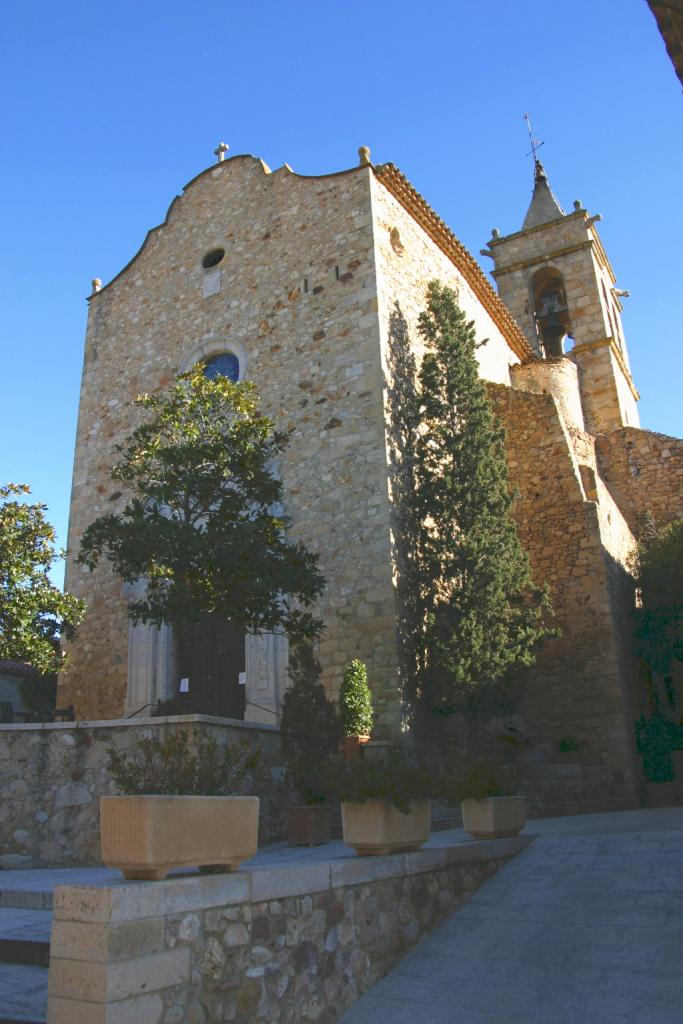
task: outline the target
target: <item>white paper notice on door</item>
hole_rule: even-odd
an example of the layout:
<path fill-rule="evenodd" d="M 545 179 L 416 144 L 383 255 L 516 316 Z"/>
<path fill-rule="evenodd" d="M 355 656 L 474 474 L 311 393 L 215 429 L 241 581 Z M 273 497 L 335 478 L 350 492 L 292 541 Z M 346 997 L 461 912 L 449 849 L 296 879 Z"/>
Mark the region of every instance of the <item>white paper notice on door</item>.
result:
<path fill-rule="evenodd" d="M 189 692 L 189 677 L 185 677 L 180 680 L 179 691 L 181 693 L 185 693 Z"/>

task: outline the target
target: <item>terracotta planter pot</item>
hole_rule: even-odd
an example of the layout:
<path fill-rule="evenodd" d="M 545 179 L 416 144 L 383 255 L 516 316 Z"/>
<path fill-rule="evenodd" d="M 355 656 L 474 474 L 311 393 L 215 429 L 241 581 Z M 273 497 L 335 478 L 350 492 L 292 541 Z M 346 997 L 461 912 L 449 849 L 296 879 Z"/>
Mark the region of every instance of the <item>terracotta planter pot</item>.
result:
<path fill-rule="evenodd" d="M 462 801 L 461 807 L 464 830 L 475 839 L 491 839 L 515 836 L 521 831 L 526 821 L 526 811 L 525 798 L 521 796 L 510 796 L 508 797 L 489 797 L 481 800 L 469 799 Z"/>
<path fill-rule="evenodd" d="M 346 844 L 354 848 L 358 855 L 378 855 L 419 849 L 429 837 L 431 828 L 431 805 L 428 799 L 411 801 L 411 813 L 404 814 L 387 801 L 377 799 L 359 803 L 341 803 L 343 839 Z"/>
<path fill-rule="evenodd" d="M 339 748 L 340 754 L 346 759 L 350 761 L 354 761 L 359 759 L 362 753 L 363 746 L 369 742 L 371 737 L 367 735 L 353 734 L 342 739 Z"/>
<path fill-rule="evenodd" d="M 121 870 L 125 878 L 162 880 L 172 868 L 197 866 L 201 869 L 231 871 L 256 853 L 258 842 L 259 799 L 255 797 L 223 796 L 145 796 L 100 797 L 102 862 L 107 866 Z"/>
<path fill-rule="evenodd" d="M 292 846 L 312 846 L 324 844 L 330 841 L 331 823 L 331 811 L 329 807 L 321 805 L 299 805 L 287 809 L 287 822 L 288 844 Z"/>

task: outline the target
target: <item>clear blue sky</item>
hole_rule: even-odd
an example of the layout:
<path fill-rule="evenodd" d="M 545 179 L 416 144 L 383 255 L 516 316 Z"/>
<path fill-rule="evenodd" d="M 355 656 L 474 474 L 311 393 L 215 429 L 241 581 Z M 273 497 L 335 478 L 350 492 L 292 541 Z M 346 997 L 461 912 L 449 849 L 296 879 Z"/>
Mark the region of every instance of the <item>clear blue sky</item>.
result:
<path fill-rule="evenodd" d="M 373 162 L 395 161 L 475 255 L 497 227 L 504 233 L 521 228 L 533 180 L 523 113 L 529 111 L 552 187 L 567 210 L 576 197 L 604 219 L 598 227 L 621 286 L 631 290 L 623 318 L 644 427 L 683 436 L 681 315 L 683 146 L 681 89 L 645 0 L 576 0 L 566 5 L 538 0 L 421 0 L 262 0 L 257 4 L 219 0 L 205 4 L 174 0 L 116 0 L 109 2 L 6 0 L 0 6 L 1 167 L 0 340 L 2 347 L 2 429 L 0 479 L 29 482 L 65 542 L 86 310 L 91 278 L 111 279 L 137 250 L 148 228 L 161 222 L 172 199 L 189 179 L 212 162 L 216 142 L 225 138 L 233 154 L 251 152 L 275 168 L 286 162 L 305 175 L 331 172 L 356 164 L 359 144 L 371 146 Z"/>

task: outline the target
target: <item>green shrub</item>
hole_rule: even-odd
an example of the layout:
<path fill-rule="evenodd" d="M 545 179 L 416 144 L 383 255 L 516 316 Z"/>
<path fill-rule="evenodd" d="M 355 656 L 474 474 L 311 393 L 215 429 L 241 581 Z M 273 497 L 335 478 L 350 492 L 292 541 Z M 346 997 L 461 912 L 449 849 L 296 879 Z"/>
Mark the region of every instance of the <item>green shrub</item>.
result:
<path fill-rule="evenodd" d="M 261 755 L 245 740 L 221 749 L 213 737 L 200 739 L 193 751 L 188 730 L 180 729 L 162 740 L 155 738 L 142 738 L 138 740 L 135 752 L 128 754 L 109 747 L 109 771 L 118 789 L 125 795 L 226 795 L 254 787 L 261 764 Z"/>
<path fill-rule="evenodd" d="M 372 695 L 368 683 L 366 665 L 361 661 L 355 658 L 345 667 L 339 699 L 342 729 L 342 736 L 359 735 L 371 735 L 373 726 L 373 710 Z"/>
<path fill-rule="evenodd" d="M 338 747 L 340 733 L 338 716 L 335 707 L 327 698 L 323 687 L 318 681 L 321 667 L 315 658 L 310 643 L 301 643 L 293 649 L 290 658 L 289 674 L 293 681 L 292 685 L 285 695 L 281 721 L 281 737 L 282 749 L 291 782 L 305 803 L 312 804 L 324 802 L 325 798 L 322 776 L 331 756 Z"/>
<path fill-rule="evenodd" d="M 674 769 L 671 753 L 679 739 L 680 727 L 671 722 L 660 715 L 654 715 L 648 719 L 643 716 L 636 722 L 636 737 L 637 749 L 642 758 L 644 775 L 651 783 L 660 783 L 672 781 L 674 777 Z"/>
<path fill-rule="evenodd" d="M 403 813 L 409 813 L 411 800 L 428 798 L 438 795 L 439 785 L 433 774 L 425 767 L 409 759 L 403 752 L 392 748 L 384 757 L 351 761 L 341 758 L 334 759 L 325 775 L 325 784 L 329 799 L 341 802 L 363 803 L 373 799 L 386 800 Z"/>
<path fill-rule="evenodd" d="M 565 736 L 560 739 L 558 745 L 560 751 L 564 752 L 579 751 L 579 745 L 576 739 L 571 736 Z"/>
<path fill-rule="evenodd" d="M 507 795 L 501 784 L 497 771 L 489 764 L 482 761 L 474 761 L 453 777 L 444 777 L 442 784 L 442 799 L 447 803 L 452 804 L 467 799 L 479 800 L 491 797 Z"/>

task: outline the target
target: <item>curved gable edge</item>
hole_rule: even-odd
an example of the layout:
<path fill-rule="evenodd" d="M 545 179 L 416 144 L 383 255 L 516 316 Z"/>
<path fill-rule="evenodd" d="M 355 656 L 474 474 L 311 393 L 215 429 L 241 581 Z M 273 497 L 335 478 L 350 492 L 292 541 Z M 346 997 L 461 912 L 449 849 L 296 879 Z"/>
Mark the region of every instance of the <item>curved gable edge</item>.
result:
<path fill-rule="evenodd" d="M 182 192 L 174 197 L 168 208 L 163 221 L 148 230 L 140 246 L 133 256 L 116 275 L 96 292 L 86 297 L 88 302 L 105 292 L 110 286 L 126 273 L 142 253 L 153 234 L 168 225 L 171 214 L 176 205 L 193 185 L 208 174 L 236 160 L 251 160 L 261 165 L 264 175 L 290 175 L 302 180 L 319 180 L 341 176 L 367 169 L 367 166 L 359 165 L 340 171 L 322 175 L 303 175 L 296 172 L 286 163 L 273 172 L 263 160 L 250 154 L 237 154 L 227 160 L 213 164 L 199 173 L 183 186 Z"/>
<path fill-rule="evenodd" d="M 182 192 L 174 197 L 169 206 L 163 221 L 159 224 L 149 229 L 146 233 L 142 243 L 132 257 L 116 275 L 96 292 L 86 297 L 88 302 L 105 292 L 111 285 L 124 275 L 137 260 L 142 253 L 153 234 L 168 225 L 171 214 L 176 205 L 196 182 L 211 172 L 235 160 L 251 160 L 260 164 L 265 174 L 271 174 L 270 168 L 261 159 L 250 154 L 237 154 L 228 160 L 218 163 L 214 163 L 191 179 L 182 187 Z"/>

